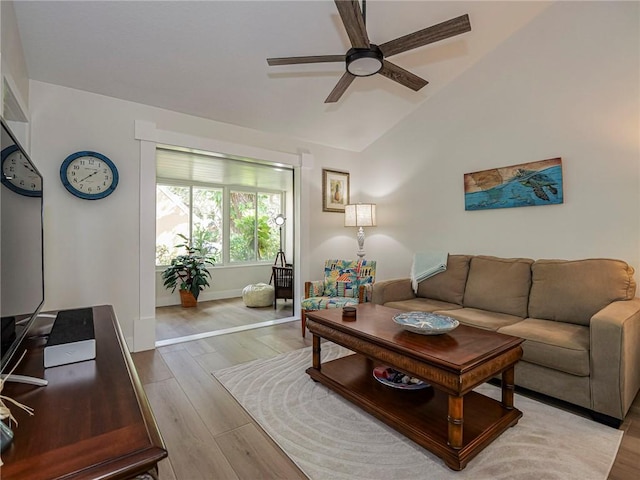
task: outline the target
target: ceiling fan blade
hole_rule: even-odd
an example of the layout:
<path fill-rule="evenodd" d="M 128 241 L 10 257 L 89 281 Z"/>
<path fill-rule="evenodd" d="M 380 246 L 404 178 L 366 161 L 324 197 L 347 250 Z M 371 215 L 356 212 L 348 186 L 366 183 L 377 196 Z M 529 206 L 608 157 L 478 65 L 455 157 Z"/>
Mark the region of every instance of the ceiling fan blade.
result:
<path fill-rule="evenodd" d="M 468 14 L 466 14 L 444 22 L 398 38 L 380 45 L 379 46 L 385 57 L 387 57 L 432 43 L 470 31 L 471 27 Z"/>
<path fill-rule="evenodd" d="M 336 85 L 327 98 L 324 103 L 334 103 L 338 101 L 355 78 L 355 76 L 348 72 L 345 72 Z"/>
<path fill-rule="evenodd" d="M 335 3 L 353 48 L 369 48 L 370 44 L 363 15 L 358 0 L 335 0 Z"/>
<path fill-rule="evenodd" d="M 417 91 L 429 83 L 429 82 L 414 74 L 390 62 L 383 60 L 383 67 L 378 73 L 411 89 Z"/>
<path fill-rule="evenodd" d="M 288 57 L 274 58 L 268 58 L 267 61 L 270 66 L 276 66 L 298 64 L 318 63 L 329 62 L 345 62 L 345 55 L 343 54 L 341 55 L 333 55 L 311 56 Z"/>

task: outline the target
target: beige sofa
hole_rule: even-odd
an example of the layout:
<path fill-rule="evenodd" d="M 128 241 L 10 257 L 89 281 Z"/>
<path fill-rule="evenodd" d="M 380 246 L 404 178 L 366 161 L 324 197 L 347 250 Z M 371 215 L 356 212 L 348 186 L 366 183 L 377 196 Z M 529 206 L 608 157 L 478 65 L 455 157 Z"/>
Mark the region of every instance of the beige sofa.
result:
<path fill-rule="evenodd" d="M 407 311 L 426 311 L 444 314 L 457 319 L 464 324 L 525 338 L 522 360 L 516 365 L 516 385 L 589 409 L 597 420 L 617 426 L 629 409 L 640 387 L 640 298 L 634 298 L 636 290 L 632 267 L 623 261 L 607 259 L 590 259 L 574 261 L 458 255 L 449 255 L 446 271 L 422 281 L 414 294 L 409 278 L 383 281 L 374 284 L 372 298 L 374 303 Z"/>

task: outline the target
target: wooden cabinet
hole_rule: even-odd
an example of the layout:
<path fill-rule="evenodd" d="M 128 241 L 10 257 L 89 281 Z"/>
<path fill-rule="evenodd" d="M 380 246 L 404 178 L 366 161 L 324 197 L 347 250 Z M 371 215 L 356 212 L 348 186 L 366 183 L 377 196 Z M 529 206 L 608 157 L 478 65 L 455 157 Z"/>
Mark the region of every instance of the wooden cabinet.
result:
<path fill-rule="evenodd" d="M 43 365 L 44 339 L 30 340 L 26 346 L 27 354 L 15 373 L 43 378 L 49 382 L 45 388 L 7 382 L 3 394 L 34 408 L 34 415 L 30 416 L 16 408 L 11 408 L 19 424 L 14 427 L 14 442 L 2 455 L 1 475 L 3 480 L 22 479 L 37 480 L 65 478 L 70 479 L 128 479 L 151 469 L 168 454 L 111 306 L 93 307 L 96 348 L 96 359 L 45 369 Z"/>

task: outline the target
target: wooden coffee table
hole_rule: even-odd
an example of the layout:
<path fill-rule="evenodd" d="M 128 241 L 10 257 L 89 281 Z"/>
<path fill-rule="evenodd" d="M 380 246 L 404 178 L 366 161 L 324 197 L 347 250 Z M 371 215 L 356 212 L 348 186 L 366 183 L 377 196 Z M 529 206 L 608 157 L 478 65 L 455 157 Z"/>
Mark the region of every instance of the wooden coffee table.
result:
<path fill-rule="evenodd" d="M 357 319 L 353 321 L 343 320 L 341 308 L 307 312 L 307 327 L 313 335 L 313 366 L 306 370 L 312 379 L 325 385 L 444 460 L 452 470 L 462 470 L 470 460 L 508 428 L 516 424 L 523 414 L 514 407 L 514 365 L 522 357 L 521 338 L 461 325 L 447 334 L 430 336 L 407 332 L 393 322 L 392 316 L 402 311 L 368 303 L 357 306 Z M 387 365 L 425 381 L 434 387 L 407 391 L 383 385 L 373 377 L 373 368 L 379 365 Z M 321 337 L 352 350 L 357 354 L 320 364 Z M 502 402 L 498 401 L 471 390 L 498 374 L 502 374 Z"/>

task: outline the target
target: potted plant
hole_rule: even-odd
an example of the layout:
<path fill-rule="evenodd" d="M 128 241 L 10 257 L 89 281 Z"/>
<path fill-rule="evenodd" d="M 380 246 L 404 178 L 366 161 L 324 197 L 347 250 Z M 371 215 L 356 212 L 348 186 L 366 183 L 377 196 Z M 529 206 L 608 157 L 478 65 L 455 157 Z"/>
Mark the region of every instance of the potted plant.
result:
<path fill-rule="evenodd" d="M 196 307 L 198 296 L 202 290 L 210 285 L 208 279 L 212 277 L 207 268 L 208 265 L 214 266 L 214 258 L 206 247 L 194 247 L 186 236 L 178 234 L 185 242 L 175 246 L 178 248 L 185 248 L 187 253 L 183 255 L 179 255 L 171 259 L 171 264 L 162 272 L 162 276 L 164 287 L 174 292 L 176 288 L 179 288 L 181 299 L 181 303 L 183 307 Z"/>

